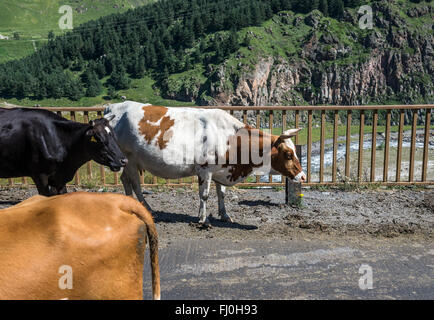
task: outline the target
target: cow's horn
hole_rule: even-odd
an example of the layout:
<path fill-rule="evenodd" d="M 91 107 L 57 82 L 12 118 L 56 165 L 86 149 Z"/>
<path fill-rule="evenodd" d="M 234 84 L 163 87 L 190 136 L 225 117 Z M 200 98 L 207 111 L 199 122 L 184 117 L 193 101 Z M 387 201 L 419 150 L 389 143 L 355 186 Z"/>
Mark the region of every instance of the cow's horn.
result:
<path fill-rule="evenodd" d="M 108 119 L 109 123 L 111 121 L 115 118 L 115 115 L 111 114 L 113 115 L 111 115 L 107 117 L 105 117 L 107 121 Z"/>
<path fill-rule="evenodd" d="M 281 135 L 284 136 L 288 136 L 284 139 L 286 139 L 290 137 L 295 136 L 301 129 L 302 131 L 302 128 L 298 128 L 296 129 L 291 129 L 286 131 Z"/>

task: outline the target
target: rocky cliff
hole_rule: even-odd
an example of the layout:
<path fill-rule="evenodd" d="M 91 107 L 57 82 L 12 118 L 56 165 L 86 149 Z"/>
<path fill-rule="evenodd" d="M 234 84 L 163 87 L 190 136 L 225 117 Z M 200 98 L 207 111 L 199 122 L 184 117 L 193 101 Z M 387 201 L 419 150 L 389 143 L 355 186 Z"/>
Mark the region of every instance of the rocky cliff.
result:
<path fill-rule="evenodd" d="M 362 15 L 351 9 L 347 10 L 341 22 L 324 16 L 316 10 L 306 15 L 282 12 L 260 28 L 249 28 L 239 37 L 248 37 L 249 45 L 241 49 L 218 66 L 209 66 L 201 76 L 207 81 L 188 81 L 194 84 L 193 88 L 183 88 L 182 92 L 170 92 L 168 96 L 194 101 L 200 104 L 225 105 L 271 105 L 328 104 L 351 105 L 373 103 L 434 103 L 433 4 L 424 2 L 416 4 L 406 1 L 380 1 L 371 3 L 373 18 L 373 28 L 362 30 L 359 26 L 359 20 Z"/>

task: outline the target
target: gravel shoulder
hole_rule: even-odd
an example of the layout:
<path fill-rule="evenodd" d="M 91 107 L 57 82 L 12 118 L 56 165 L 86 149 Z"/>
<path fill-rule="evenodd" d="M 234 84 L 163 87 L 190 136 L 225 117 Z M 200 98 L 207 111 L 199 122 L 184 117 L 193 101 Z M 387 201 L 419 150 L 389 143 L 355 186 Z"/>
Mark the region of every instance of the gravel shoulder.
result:
<path fill-rule="evenodd" d="M 346 192 L 332 189 L 321 191 L 309 189 L 304 190 L 303 204 L 301 209 L 284 205 L 284 194 L 283 190 L 267 189 L 240 189 L 232 188 L 227 190 L 225 202 L 227 211 L 235 222 L 227 223 L 217 220 L 217 197 L 214 189 L 211 190 L 208 206 L 208 213 L 212 213 L 215 218 L 211 219 L 212 228 L 204 230 L 197 225 L 199 205 L 198 191 L 191 189 L 170 189 L 156 190 L 145 196 L 154 211 L 154 218 L 160 235 L 161 245 L 165 246 L 176 239 L 211 238 L 239 240 L 278 239 L 287 240 L 310 237 L 319 237 L 332 238 L 337 236 L 400 237 L 421 237 L 427 239 L 432 239 L 434 227 L 434 189 L 382 189 Z M 0 208 L 5 208 L 36 194 L 35 188 L 21 188 L 7 189 L 0 189 Z M 120 188 L 108 190 L 112 192 L 123 192 Z"/>

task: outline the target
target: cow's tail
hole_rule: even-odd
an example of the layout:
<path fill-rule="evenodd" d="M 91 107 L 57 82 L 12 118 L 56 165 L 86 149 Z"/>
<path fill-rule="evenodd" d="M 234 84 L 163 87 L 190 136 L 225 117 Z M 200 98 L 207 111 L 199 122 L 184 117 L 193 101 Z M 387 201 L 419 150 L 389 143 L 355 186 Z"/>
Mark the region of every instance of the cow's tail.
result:
<path fill-rule="evenodd" d="M 158 236 L 157 232 L 152 216 L 146 208 L 136 201 L 135 211 L 133 210 L 135 215 L 145 223 L 149 242 L 150 254 L 151 268 L 152 280 L 152 284 L 153 300 L 160 300 L 161 295 L 160 290 L 160 274 L 159 270 L 158 247 Z"/>

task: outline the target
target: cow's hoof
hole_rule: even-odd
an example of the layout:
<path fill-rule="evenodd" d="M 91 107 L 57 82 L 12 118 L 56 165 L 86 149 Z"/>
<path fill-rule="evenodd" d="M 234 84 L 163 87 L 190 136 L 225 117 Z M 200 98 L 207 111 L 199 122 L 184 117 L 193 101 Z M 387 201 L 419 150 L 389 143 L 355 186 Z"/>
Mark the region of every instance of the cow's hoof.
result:
<path fill-rule="evenodd" d="M 222 217 L 221 220 L 223 222 L 228 222 L 232 223 L 234 222 L 232 218 L 228 216 L 224 217 Z"/>
<path fill-rule="evenodd" d="M 200 230 L 208 230 L 212 229 L 212 227 L 210 223 L 202 223 L 198 222 L 200 223 L 192 223 L 190 224 Z"/>
<path fill-rule="evenodd" d="M 208 218 L 207 219 L 203 221 L 199 220 L 198 227 L 201 229 L 208 229 L 212 228 L 212 227 Z"/>
<path fill-rule="evenodd" d="M 200 229 L 205 229 L 207 230 L 212 228 L 212 226 L 209 222 L 207 223 L 203 223 L 199 224 L 201 225 Z"/>
<path fill-rule="evenodd" d="M 220 220 L 223 222 L 229 222 L 233 223 L 233 222 L 232 218 L 225 213 L 221 214 L 219 214 L 220 216 Z"/>
<path fill-rule="evenodd" d="M 208 223 L 203 223 L 199 222 L 195 223 L 196 222 L 191 222 L 188 224 L 192 227 L 196 228 L 200 230 L 208 230 L 212 228 L 212 226 Z"/>

